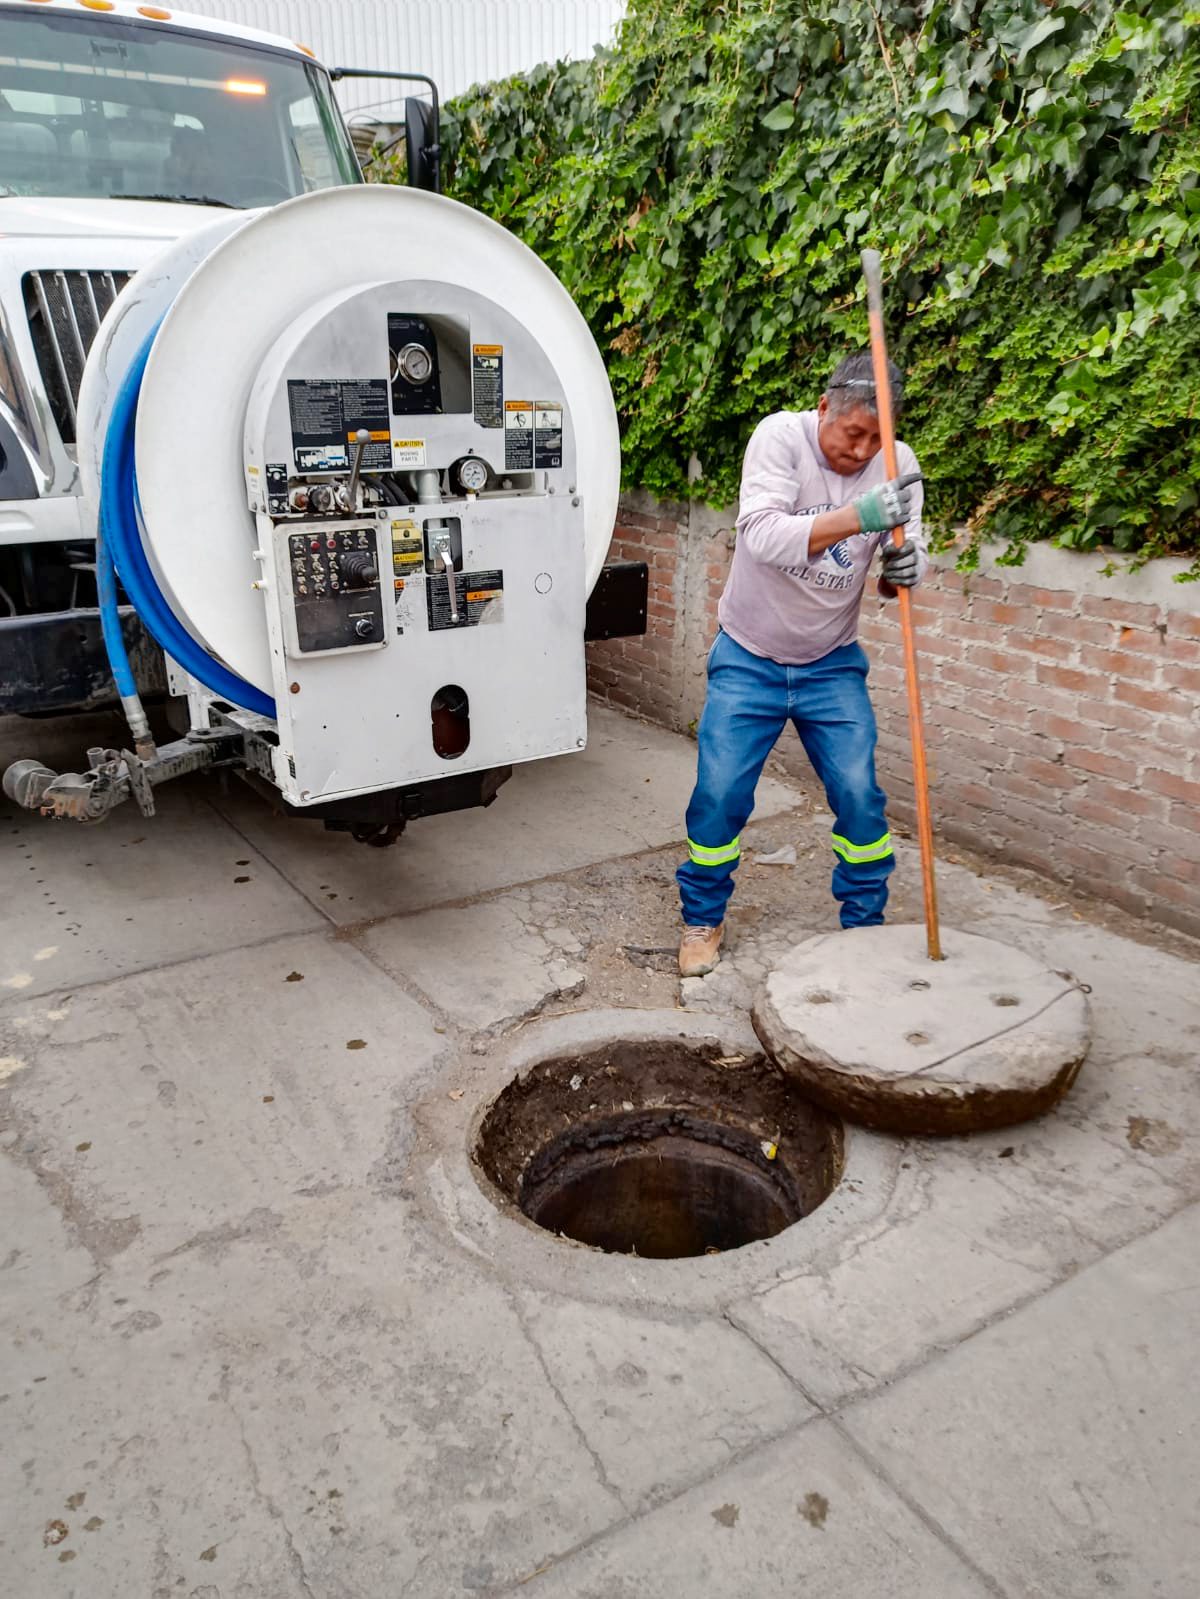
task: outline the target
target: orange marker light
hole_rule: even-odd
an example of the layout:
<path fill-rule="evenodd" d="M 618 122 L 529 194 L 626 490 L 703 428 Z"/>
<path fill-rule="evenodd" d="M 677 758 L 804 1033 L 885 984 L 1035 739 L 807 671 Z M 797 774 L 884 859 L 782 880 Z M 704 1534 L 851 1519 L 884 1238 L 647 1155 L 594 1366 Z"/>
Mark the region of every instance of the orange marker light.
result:
<path fill-rule="evenodd" d="M 297 48 L 312 59 L 317 59 L 315 51 L 307 45 L 298 41 L 293 41 Z"/>
<path fill-rule="evenodd" d="M 85 8 L 97 11 L 107 12 L 115 9 L 114 0 L 78 0 L 78 3 Z"/>
<path fill-rule="evenodd" d="M 148 5 L 138 6 L 139 15 L 155 20 L 170 20 L 173 15 L 170 11 L 159 7 Z"/>
<path fill-rule="evenodd" d="M 260 81 L 231 78 L 225 81 L 224 87 L 226 91 L 235 94 L 254 96 L 265 96 L 267 92 L 266 84 Z"/>

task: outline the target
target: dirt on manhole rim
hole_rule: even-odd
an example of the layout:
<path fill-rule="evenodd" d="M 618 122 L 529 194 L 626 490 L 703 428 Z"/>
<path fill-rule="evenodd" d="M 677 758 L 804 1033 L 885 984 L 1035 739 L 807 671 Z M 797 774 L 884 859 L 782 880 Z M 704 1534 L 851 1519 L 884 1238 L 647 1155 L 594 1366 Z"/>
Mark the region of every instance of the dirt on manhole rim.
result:
<path fill-rule="evenodd" d="M 606 1251 L 664 1259 L 718 1253 L 773 1236 L 814 1211 L 838 1183 L 843 1167 L 843 1135 L 839 1120 L 800 1097 L 788 1079 L 760 1052 L 724 1056 L 714 1044 L 682 1038 L 669 1041 L 628 1040 L 541 1060 L 505 1087 L 485 1114 L 473 1154 L 488 1183 L 539 1227 Z"/>

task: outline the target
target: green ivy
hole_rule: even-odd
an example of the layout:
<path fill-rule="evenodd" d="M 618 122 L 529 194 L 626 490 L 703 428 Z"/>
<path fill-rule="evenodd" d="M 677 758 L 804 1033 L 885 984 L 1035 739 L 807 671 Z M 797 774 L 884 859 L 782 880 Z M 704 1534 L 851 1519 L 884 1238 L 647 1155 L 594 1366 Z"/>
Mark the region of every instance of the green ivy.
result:
<path fill-rule="evenodd" d="M 1174 0 L 925 0 L 632 0 L 615 47 L 586 63 L 560 64 L 475 90 L 449 107 L 444 135 L 450 192 L 509 226 L 548 262 L 578 301 L 606 355 L 622 425 L 626 481 L 666 497 L 735 498 L 744 440 L 763 413 L 813 405 L 836 358 L 867 341 L 859 251 L 869 244 L 884 252 L 890 345 L 908 376 L 904 433 L 923 461 L 932 523 L 946 543 L 965 525 L 961 564 L 973 564 L 981 538 L 1001 537 L 1014 564 L 1034 538 L 1082 549 L 1111 547 L 1137 562 L 1171 552 L 1200 557 L 1200 16 Z"/>

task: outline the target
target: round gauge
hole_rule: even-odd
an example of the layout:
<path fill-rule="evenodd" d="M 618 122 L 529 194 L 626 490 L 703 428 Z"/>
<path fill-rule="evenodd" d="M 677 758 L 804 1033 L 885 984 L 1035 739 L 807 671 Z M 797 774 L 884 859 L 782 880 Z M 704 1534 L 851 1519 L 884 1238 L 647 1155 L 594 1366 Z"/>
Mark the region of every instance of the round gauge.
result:
<path fill-rule="evenodd" d="M 468 493 L 479 493 L 485 488 L 488 478 L 488 467 L 482 459 L 475 457 L 467 457 L 458 463 L 456 473 L 459 484 Z"/>
<path fill-rule="evenodd" d="M 423 344 L 411 342 L 402 347 L 394 356 L 395 373 L 413 385 L 421 385 L 429 380 L 433 369 L 432 360 L 429 352 Z"/>

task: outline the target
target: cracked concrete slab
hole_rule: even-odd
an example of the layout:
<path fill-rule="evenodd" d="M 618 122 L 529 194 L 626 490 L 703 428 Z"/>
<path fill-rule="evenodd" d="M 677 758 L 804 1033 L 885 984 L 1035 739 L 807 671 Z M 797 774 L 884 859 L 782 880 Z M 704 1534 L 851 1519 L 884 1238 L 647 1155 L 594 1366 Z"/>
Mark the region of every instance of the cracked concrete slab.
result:
<path fill-rule="evenodd" d="M 397 980 L 414 986 L 456 1026 L 468 1032 L 497 1028 L 537 1012 L 552 1000 L 578 997 L 586 980 L 578 959 L 584 949 L 578 934 L 554 919 L 555 911 L 546 905 L 540 914 L 551 918 L 548 926 L 539 925 L 538 897 L 530 891 L 518 891 L 469 907 L 437 909 L 386 921 L 360 933 L 355 941 Z"/>
<path fill-rule="evenodd" d="M 589 746 L 582 753 L 517 767 L 491 807 L 416 821 L 395 847 L 381 851 L 353 844 L 346 835 L 323 833 L 319 826 L 277 816 L 257 797 L 236 785 L 213 802 L 330 920 L 340 925 L 447 904 L 674 842 L 682 837 L 684 804 L 695 775 L 695 747 L 686 739 L 592 706 L 589 712 Z M 761 818 L 787 811 L 800 801 L 795 788 L 769 777 L 759 784 L 755 815 Z"/>
<path fill-rule="evenodd" d="M 187 1323 L 152 1311 L 144 1289 L 127 1293 L 79 1293 L 45 1301 L 40 1316 L 13 1323 L 6 1308 L 0 1318 L 6 1337 L 5 1447 L 0 1453 L 0 1490 L 5 1510 L 0 1546 L 7 1591 L 27 1598 L 96 1599 L 101 1595 L 140 1594 L 150 1599 L 174 1599 L 177 1594 L 260 1594 L 299 1599 L 302 1594 L 284 1528 L 265 1506 L 246 1455 L 240 1423 L 225 1401 L 225 1354 Z"/>
<path fill-rule="evenodd" d="M 666 1319 L 592 1303 L 557 1301 L 541 1295 L 525 1297 L 525 1322 L 554 1383 L 617 1494 L 630 1512 L 662 1501 L 757 1444 L 783 1433 L 816 1413 L 783 1374 L 733 1327 L 717 1318 Z"/>
<path fill-rule="evenodd" d="M 825 1599 L 978 1599 L 994 1592 L 907 1507 L 827 1421 L 816 1421 L 756 1450 L 748 1459 L 712 1476 L 668 1506 L 638 1520 L 618 1537 L 604 1538 L 519 1589 L 537 1599 L 679 1599 L 680 1595 L 819 1594 Z"/>
<path fill-rule="evenodd" d="M 1200 1209 L 1193 1207 L 1147 1237 L 1137 1241 L 888 1391 L 855 1406 L 845 1417 L 850 1432 L 952 1537 L 967 1544 L 1004 1593 L 1052 1593 L 1059 1599 L 1182 1596 L 1200 1590 L 1200 1515 L 1195 1487 L 1200 1471 L 1200 1429 L 1195 1401 L 1195 1353 L 1200 1337 L 1200 1291 L 1194 1266 L 1200 1255 Z"/>
<path fill-rule="evenodd" d="M 364 1181 L 389 1144 L 389 1128 L 399 1092 L 418 1083 L 445 1045 L 429 1017 L 356 950 L 321 934 L 195 961 L 185 971 L 148 972 L 83 991 L 51 1010 L 34 1003 L 0 1018 L 0 1049 L 20 1051 L 29 1065 L 0 1088 L 15 1135 L 9 1154 L 35 1174 L 63 1212 L 70 1233 L 101 1265 L 137 1240 L 139 1250 L 159 1255 L 198 1240 L 216 1244 L 249 1216 L 264 1224 L 282 1208 L 326 1187 Z"/>
<path fill-rule="evenodd" d="M 148 820 L 128 805 L 98 827 L 53 822 L 4 803 L 0 857 L 0 901 L 20 911 L 0 919 L 0 1003 L 63 989 L 323 925 L 317 912 L 220 818 L 193 788 L 164 788 L 157 797 L 160 814 Z"/>

